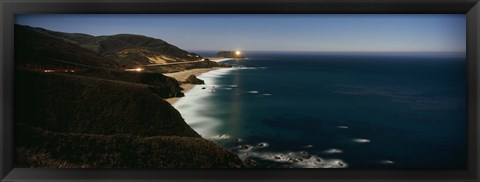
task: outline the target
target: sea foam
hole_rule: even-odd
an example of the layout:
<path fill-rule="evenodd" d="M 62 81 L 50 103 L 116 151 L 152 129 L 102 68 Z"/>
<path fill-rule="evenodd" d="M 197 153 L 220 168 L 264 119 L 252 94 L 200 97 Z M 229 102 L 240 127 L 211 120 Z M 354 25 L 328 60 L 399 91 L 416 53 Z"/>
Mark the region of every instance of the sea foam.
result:
<path fill-rule="evenodd" d="M 358 138 L 360 139 L 353 139 L 354 142 L 361 143 L 367 143 L 372 142 L 368 139 L 362 139 Z"/>
<path fill-rule="evenodd" d="M 308 153 L 296 152 L 279 153 L 273 152 L 251 152 L 246 154 L 238 156 L 242 158 L 248 157 L 261 158 L 259 159 L 275 162 L 287 164 L 289 166 L 297 168 L 347 168 L 348 164 L 342 160 L 338 159 L 325 159 L 320 157 L 316 155 L 309 155 Z"/>
<path fill-rule="evenodd" d="M 212 94 L 216 94 L 210 89 L 202 89 L 203 87 L 212 88 L 222 88 L 216 83 L 216 79 L 221 77 L 227 74 L 234 69 L 230 68 L 223 68 L 201 74 L 197 77 L 205 81 L 205 85 L 197 85 L 193 86 L 190 90 L 185 93 L 185 97 L 178 99 L 173 105 L 181 114 L 187 124 L 188 124 L 198 133 L 205 138 L 216 138 L 221 135 L 216 131 L 216 127 L 220 126 L 222 121 L 214 117 L 211 117 L 205 114 L 214 110 L 212 104 L 208 104 L 211 102 L 209 98 Z"/>
<path fill-rule="evenodd" d="M 224 59 L 219 59 L 213 60 L 211 61 L 218 62 L 222 62 L 231 60 L 234 58 L 222 58 Z"/>
<path fill-rule="evenodd" d="M 343 151 L 339 149 L 333 148 L 331 149 L 325 150 L 324 153 L 331 154 L 339 153 L 343 153 Z"/>

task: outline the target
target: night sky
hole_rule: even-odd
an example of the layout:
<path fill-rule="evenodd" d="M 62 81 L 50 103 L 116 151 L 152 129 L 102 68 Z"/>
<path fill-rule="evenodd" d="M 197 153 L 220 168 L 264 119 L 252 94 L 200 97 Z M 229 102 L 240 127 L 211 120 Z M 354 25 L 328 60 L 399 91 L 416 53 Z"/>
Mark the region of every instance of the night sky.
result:
<path fill-rule="evenodd" d="M 183 49 L 191 51 L 200 50 L 233 50 L 256 51 L 338 51 L 355 52 L 359 51 L 374 52 L 410 51 L 417 52 L 465 52 L 466 38 L 466 19 L 464 15 L 457 14 L 445 15 L 341 15 L 160 15 L 99 15 L 91 14 L 87 15 L 63 14 L 37 15 L 31 14 L 29 15 L 16 15 L 15 20 L 17 24 L 39 27 L 55 31 L 74 33 L 84 33 L 92 35 L 110 35 L 123 33 L 144 35 L 164 40 Z"/>

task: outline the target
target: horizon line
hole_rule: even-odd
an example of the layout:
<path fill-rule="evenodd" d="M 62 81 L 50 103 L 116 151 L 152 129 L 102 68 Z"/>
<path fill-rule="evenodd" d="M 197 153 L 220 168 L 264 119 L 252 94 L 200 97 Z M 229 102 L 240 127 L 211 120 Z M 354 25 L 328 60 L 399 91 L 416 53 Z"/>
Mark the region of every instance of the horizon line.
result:
<path fill-rule="evenodd" d="M 301 50 L 249 50 L 233 49 L 229 51 L 234 51 L 238 50 L 244 52 L 294 52 L 317 53 L 445 53 L 458 54 L 462 54 L 466 53 L 466 50 L 460 51 L 422 51 L 408 50 L 396 51 L 392 50 L 384 51 L 352 51 L 344 50 L 346 51 L 341 50 L 335 51 L 321 51 L 309 50 L 305 51 Z M 14 25 L 26 26 L 32 28 L 38 28 L 50 31 L 62 33 L 77 34 L 83 34 L 96 37 L 121 35 L 124 34 L 142 36 L 147 37 L 164 41 L 170 44 L 178 47 L 177 45 L 172 43 L 169 41 L 165 41 L 164 38 L 142 34 L 136 33 L 122 33 L 110 34 L 95 35 L 87 33 L 81 32 L 73 32 L 54 30 L 47 28 L 39 26 L 34 26 L 26 24 L 22 24 L 15 22 Z M 185 50 L 189 52 L 202 51 L 219 51 L 226 50 L 228 49 L 208 50 L 192 50 L 186 49 L 179 47 L 181 49 Z"/>
<path fill-rule="evenodd" d="M 300 50 L 248 50 L 234 49 L 230 50 L 226 49 L 220 49 L 216 50 L 188 50 L 186 51 L 193 52 L 198 51 L 203 52 L 212 51 L 216 52 L 221 51 L 238 51 L 236 50 L 243 52 L 299 52 L 318 53 L 466 53 L 466 51 L 318 51 L 308 50 L 304 51 Z"/>

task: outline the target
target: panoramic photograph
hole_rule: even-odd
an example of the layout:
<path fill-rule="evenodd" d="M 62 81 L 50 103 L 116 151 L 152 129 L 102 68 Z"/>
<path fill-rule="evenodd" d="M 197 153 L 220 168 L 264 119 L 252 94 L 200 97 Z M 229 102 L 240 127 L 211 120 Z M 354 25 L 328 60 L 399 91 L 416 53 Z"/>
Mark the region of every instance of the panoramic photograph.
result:
<path fill-rule="evenodd" d="M 332 168 L 365 169 L 461 169 L 467 168 L 466 77 L 466 17 L 461 14 L 239 14 L 24 14 L 15 16 L 14 39 L 14 54 L 15 168 L 181 168 L 185 169 L 206 168 Z"/>

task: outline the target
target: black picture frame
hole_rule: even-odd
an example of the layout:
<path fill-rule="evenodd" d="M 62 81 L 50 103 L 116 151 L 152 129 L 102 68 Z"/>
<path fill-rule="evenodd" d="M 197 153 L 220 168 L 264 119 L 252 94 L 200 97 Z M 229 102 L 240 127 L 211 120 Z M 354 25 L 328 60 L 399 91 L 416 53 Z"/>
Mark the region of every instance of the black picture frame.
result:
<path fill-rule="evenodd" d="M 262 180 L 267 181 L 393 181 L 479 181 L 479 133 L 480 129 L 478 123 L 480 119 L 479 111 L 480 85 L 479 79 L 480 61 L 479 55 L 480 47 L 480 5 L 479 0 L 348 0 L 318 0 L 314 1 L 304 0 L 250 0 L 246 1 L 236 0 L 121 0 L 114 1 L 108 0 L 0 0 L 0 7 L 1 17 L 0 24 L 1 30 L 0 52 L 1 58 L 0 71 L 1 118 L 0 131 L 0 177 L 1 181 L 150 181 L 154 180 L 161 181 L 254 181 Z M 81 169 L 51 169 L 29 168 L 14 168 L 14 115 L 13 106 L 14 62 L 13 51 L 14 47 L 13 32 L 15 14 L 29 14 L 31 13 L 63 13 L 67 14 L 76 13 L 84 14 L 101 13 L 129 14 L 133 13 L 200 14 L 299 14 L 355 14 L 359 13 L 378 14 L 465 14 L 467 23 L 467 85 L 468 151 L 468 167 L 463 170 L 440 169 L 436 170 L 422 169 L 393 169 L 375 170 L 341 169 L 246 169 L 242 170 L 228 169 Z"/>

